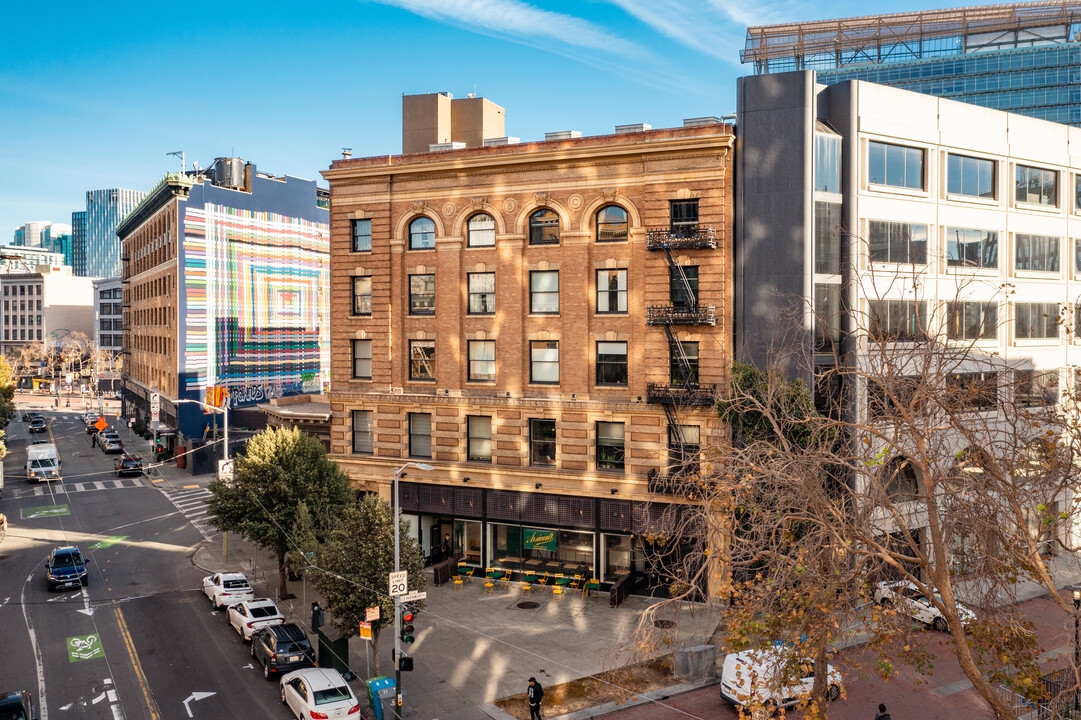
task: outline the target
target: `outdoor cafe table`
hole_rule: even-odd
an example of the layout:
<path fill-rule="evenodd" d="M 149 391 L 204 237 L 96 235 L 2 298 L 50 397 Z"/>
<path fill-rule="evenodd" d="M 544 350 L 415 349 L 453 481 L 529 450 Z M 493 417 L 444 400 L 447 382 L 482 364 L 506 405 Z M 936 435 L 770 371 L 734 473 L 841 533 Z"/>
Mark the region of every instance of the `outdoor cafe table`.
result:
<path fill-rule="evenodd" d="M 598 581 L 590 580 L 585 583 L 583 589 L 583 593 L 587 595 L 591 592 L 599 592 L 600 586 L 600 582 Z"/>
<path fill-rule="evenodd" d="M 566 586 L 570 585 L 570 583 L 574 581 L 574 577 L 564 577 L 555 579 L 555 584 L 559 586 Z"/>

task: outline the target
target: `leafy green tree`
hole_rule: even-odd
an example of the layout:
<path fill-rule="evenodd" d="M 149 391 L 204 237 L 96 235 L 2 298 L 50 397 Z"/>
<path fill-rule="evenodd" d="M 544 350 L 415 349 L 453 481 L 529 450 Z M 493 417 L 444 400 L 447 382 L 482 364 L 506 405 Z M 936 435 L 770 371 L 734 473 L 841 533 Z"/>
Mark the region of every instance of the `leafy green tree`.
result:
<path fill-rule="evenodd" d="M 4 427 L 15 415 L 15 406 L 14 402 L 15 386 L 12 368 L 6 357 L 0 356 L 0 427 Z M 6 454 L 6 448 L 0 443 L 0 459 Z"/>
<path fill-rule="evenodd" d="M 297 549 L 294 536 L 301 506 L 309 513 L 309 526 L 317 540 L 325 536 L 335 516 L 353 503 L 353 497 L 348 478 L 335 463 L 327 459 L 324 448 L 316 438 L 295 428 L 269 428 L 249 440 L 245 455 L 236 458 L 233 483 L 227 484 L 217 479 L 209 485 L 212 494 L 208 506 L 220 529 L 238 533 L 260 546 L 275 553 L 278 561 L 280 593 L 286 595 L 286 559 L 289 551 Z"/>
<path fill-rule="evenodd" d="M 380 620 L 372 622 L 372 641 L 375 670 L 379 668 L 378 642 L 381 629 L 394 624 L 394 602 L 388 595 L 388 576 L 394 569 L 394 537 L 393 510 L 387 501 L 373 494 L 362 497 L 357 506 L 346 511 L 327 539 L 316 552 L 316 568 L 309 569 L 309 577 L 317 590 L 325 599 L 336 626 L 343 636 L 350 637 L 359 635 L 359 623 L 365 620 L 365 610 L 371 606 L 380 608 Z M 409 537 L 407 523 L 401 522 L 399 528 L 401 551 L 401 569 L 407 571 L 409 590 L 424 590 L 426 586 L 421 549 L 415 538 Z M 422 607 L 424 602 L 415 602 L 413 606 Z"/>

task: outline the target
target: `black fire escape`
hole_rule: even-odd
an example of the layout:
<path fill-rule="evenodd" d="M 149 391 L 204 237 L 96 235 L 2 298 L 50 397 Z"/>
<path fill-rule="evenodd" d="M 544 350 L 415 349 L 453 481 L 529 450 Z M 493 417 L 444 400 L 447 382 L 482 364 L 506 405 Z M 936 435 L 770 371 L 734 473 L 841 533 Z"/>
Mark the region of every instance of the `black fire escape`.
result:
<path fill-rule="evenodd" d="M 692 285 L 684 269 L 673 256 L 672 250 L 717 249 L 717 242 L 714 229 L 694 227 L 647 230 L 647 250 L 663 252 L 669 266 L 671 302 L 667 305 L 647 307 L 647 325 L 663 327 L 668 342 L 671 366 L 669 383 L 647 383 L 647 401 L 663 407 L 668 422 L 671 469 L 667 472 L 651 470 L 648 475 L 649 491 L 695 497 L 701 491 L 698 482 L 698 446 L 689 449 L 677 411 L 683 407 L 704 407 L 713 405 L 716 385 L 699 383 L 697 359 L 693 365 L 675 331 L 675 326 L 713 326 L 717 323 L 715 306 L 699 303 L 697 290 Z"/>

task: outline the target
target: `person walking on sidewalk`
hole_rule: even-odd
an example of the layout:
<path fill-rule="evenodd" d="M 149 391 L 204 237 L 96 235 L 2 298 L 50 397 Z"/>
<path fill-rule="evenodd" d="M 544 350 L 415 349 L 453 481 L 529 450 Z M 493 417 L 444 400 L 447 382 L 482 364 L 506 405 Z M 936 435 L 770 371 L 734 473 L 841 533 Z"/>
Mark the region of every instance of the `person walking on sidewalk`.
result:
<path fill-rule="evenodd" d="M 537 682 L 535 677 L 530 677 L 527 693 L 530 715 L 530 720 L 541 720 L 541 704 L 543 697 L 543 690 L 540 684 Z"/>
<path fill-rule="evenodd" d="M 886 711 L 886 707 L 882 702 L 878 706 L 878 711 L 875 716 L 875 720 L 891 720 L 891 715 Z"/>

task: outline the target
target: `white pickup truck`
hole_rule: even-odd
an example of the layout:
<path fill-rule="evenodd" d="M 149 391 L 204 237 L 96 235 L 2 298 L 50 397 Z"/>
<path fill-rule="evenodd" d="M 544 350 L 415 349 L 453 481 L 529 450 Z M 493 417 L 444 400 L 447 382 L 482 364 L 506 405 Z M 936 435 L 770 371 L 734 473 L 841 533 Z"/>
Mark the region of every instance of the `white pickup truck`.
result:
<path fill-rule="evenodd" d="M 49 443 L 30 445 L 27 449 L 27 462 L 25 466 L 28 481 L 34 483 L 59 479 L 61 470 L 61 464 L 55 444 Z"/>

